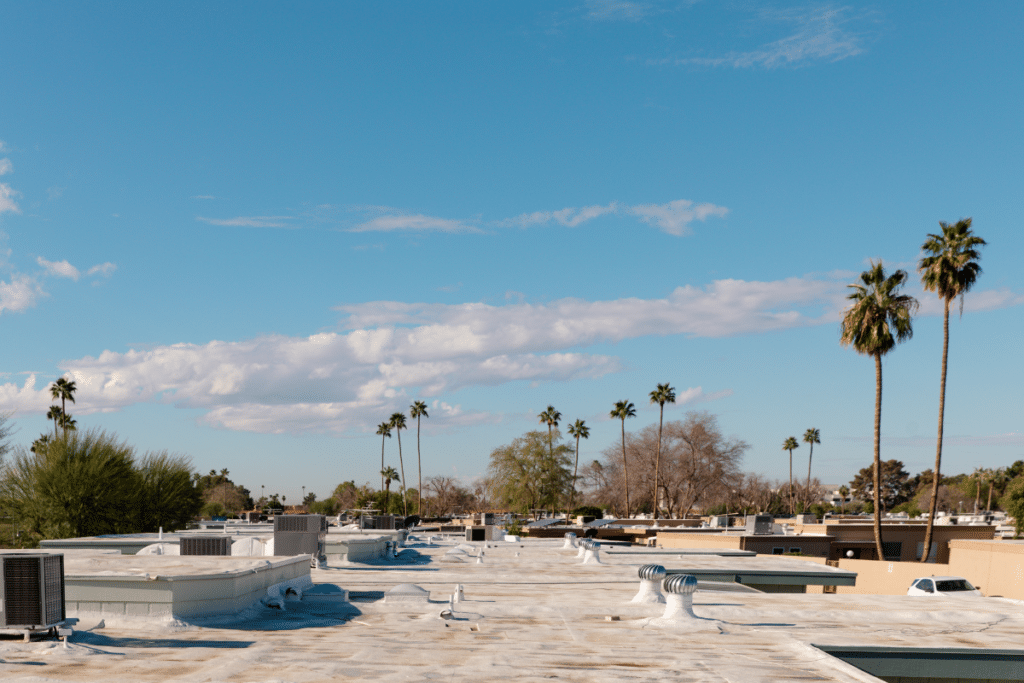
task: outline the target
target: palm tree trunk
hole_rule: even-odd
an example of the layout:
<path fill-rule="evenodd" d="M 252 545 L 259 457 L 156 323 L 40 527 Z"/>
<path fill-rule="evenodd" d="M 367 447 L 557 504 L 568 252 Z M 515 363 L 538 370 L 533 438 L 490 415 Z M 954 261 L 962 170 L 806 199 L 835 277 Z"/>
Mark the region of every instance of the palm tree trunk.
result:
<path fill-rule="evenodd" d="M 576 436 L 576 446 L 574 470 L 572 489 L 571 490 L 570 495 L 569 514 L 574 508 L 574 502 L 575 488 L 577 480 L 578 466 L 578 453 L 580 436 Z"/>
<path fill-rule="evenodd" d="M 383 489 L 385 486 L 383 471 L 384 471 L 384 454 L 385 442 L 385 438 L 382 434 L 382 444 L 381 467 L 381 488 Z"/>
<path fill-rule="evenodd" d="M 789 490 L 790 514 L 791 516 L 795 514 L 795 505 L 793 487 L 792 460 L 792 449 L 789 449 Z"/>
<path fill-rule="evenodd" d="M 933 475 L 932 494 L 929 506 L 929 516 L 927 522 L 925 538 L 923 544 L 921 562 L 927 562 L 930 552 L 935 518 L 937 510 L 938 493 L 940 481 L 940 473 L 943 437 L 944 405 L 946 383 L 949 335 L 949 318 L 950 298 L 944 299 L 943 350 L 941 365 L 940 392 L 937 445 L 935 465 Z"/>
<path fill-rule="evenodd" d="M 881 354 L 875 353 L 876 375 L 876 400 L 874 430 L 874 460 L 873 483 L 874 519 L 874 534 L 876 545 L 877 560 L 884 560 L 881 529 L 881 504 L 880 481 L 880 434 L 882 391 L 882 375 Z"/>
<path fill-rule="evenodd" d="M 405 477 L 400 436 L 400 429 L 396 429 L 397 434 L 400 458 L 401 478 L 401 489 L 403 501 L 403 515 L 408 516 L 407 501 L 407 497 L 405 493 Z"/>
<path fill-rule="evenodd" d="M 626 459 L 624 424 L 624 418 L 622 418 L 622 450 L 624 473 L 625 507 L 625 518 L 629 519 L 630 508 L 628 478 L 628 467 Z"/>
<path fill-rule="evenodd" d="M 809 455 L 807 483 L 806 481 L 807 494 L 809 497 L 810 493 L 811 470 L 813 455 L 813 446 L 814 444 L 812 440 L 809 444 L 810 450 Z"/>
<path fill-rule="evenodd" d="M 418 485 L 417 508 L 417 515 L 421 515 L 422 505 L 422 474 L 420 450 L 420 424 L 421 420 L 420 416 L 417 416 L 417 453 L 418 475 Z"/>
<path fill-rule="evenodd" d="M 653 518 L 657 521 L 659 512 L 659 498 L 658 500 L 659 488 L 660 460 L 662 441 L 663 417 L 663 413 L 664 403 L 660 403 L 660 407 L 659 428 L 658 445 L 656 461 L 656 468 L 654 484 L 653 513 Z"/>

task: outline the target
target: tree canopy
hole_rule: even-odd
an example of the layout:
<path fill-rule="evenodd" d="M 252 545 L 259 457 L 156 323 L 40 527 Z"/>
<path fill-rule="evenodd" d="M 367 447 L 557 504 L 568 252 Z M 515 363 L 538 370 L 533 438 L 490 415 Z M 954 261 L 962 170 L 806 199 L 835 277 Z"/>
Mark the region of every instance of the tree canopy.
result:
<path fill-rule="evenodd" d="M 561 433 L 556 428 L 549 434 L 538 431 L 532 431 L 516 439 L 510 444 L 496 448 L 491 452 L 488 475 L 490 493 L 498 504 L 504 507 L 524 512 L 529 510 L 556 506 L 568 491 L 572 480 L 571 463 L 572 446 L 560 444 L 548 447 L 561 439 Z"/>

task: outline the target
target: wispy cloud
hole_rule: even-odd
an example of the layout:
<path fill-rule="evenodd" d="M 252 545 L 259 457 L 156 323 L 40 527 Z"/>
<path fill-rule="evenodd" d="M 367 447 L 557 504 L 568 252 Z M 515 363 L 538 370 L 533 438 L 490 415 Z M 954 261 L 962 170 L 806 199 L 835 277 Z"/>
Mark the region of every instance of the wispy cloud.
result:
<path fill-rule="evenodd" d="M 8 158 L 2 158 L 0 161 L 0 175 L 4 175 L 13 171 L 13 167 L 12 164 Z"/>
<path fill-rule="evenodd" d="M 350 229 L 351 232 L 369 232 L 374 231 L 385 232 L 406 231 L 429 232 L 464 233 L 483 233 L 481 229 L 462 221 L 429 216 L 421 214 L 394 214 L 375 217 Z"/>
<path fill-rule="evenodd" d="M 77 281 L 81 275 L 80 271 L 66 260 L 58 261 L 48 261 L 41 257 L 37 257 L 37 263 L 44 268 L 45 272 L 49 275 L 71 279 Z"/>
<path fill-rule="evenodd" d="M 628 21 L 633 22 L 638 21 L 651 13 L 653 8 L 650 3 L 642 2 L 633 2 L 625 0 L 587 0 L 584 4 L 586 18 L 595 21 Z"/>
<path fill-rule="evenodd" d="M 96 265 L 88 269 L 86 275 L 101 275 L 107 277 L 111 276 L 118 266 L 111 262 L 104 262 L 106 263 Z"/>
<path fill-rule="evenodd" d="M 850 21 L 846 15 L 849 8 L 845 7 L 826 6 L 808 11 L 776 11 L 763 14 L 761 18 L 766 21 L 795 24 L 795 30 L 792 34 L 749 51 L 734 51 L 718 56 L 675 59 L 649 60 L 653 64 L 672 63 L 716 67 L 721 66 L 737 68 L 760 68 L 771 69 L 788 66 L 799 66 L 818 61 L 835 62 L 860 54 L 864 49 L 864 36 L 845 28 Z"/>
<path fill-rule="evenodd" d="M 196 216 L 197 220 L 213 225 L 221 226 L 244 227 L 255 227 L 264 228 L 269 227 L 290 228 L 295 226 L 286 222 L 294 220 L 294 217 L 288 216 L 241 216 L 229 219 L 218 219 Z"/>
<path fill-rule="evenodd" d="M 630 206 L 612 202 L 606 205 L 595 205 L 579 208 L 571 207 L 553 211 L 542 211 L 527 213 L 501 221 L 499 225 L 507 227 L 511 226 L 524 228 L 536 225 L 555 223 L 569 227 L 575 227 L 600 217 L 611 214 L 635 216 L 669 234 L 680 236 L 690 233 L 689 226 L 695 220 L 704 221 L 710 217 L 724 217 L 728 212 L 728 208 L 708 203 L 697 204 L 689 200 L 681 199 L 662 204 L 643 204 Z"/>
<path fill-rule="evenodd" d="M 23 274 L 15 274 L 8 282 L 0 281 L 0 313 L 5 311 L 12 312 L 21 312 L 35 305 L 36 301 L 45 294 L 34 278 Z"/>
<path fill-rule="evenodd" d="M 0 214 L 6 212 L 21 213 L 20 209 L 15 201 L 16 197 L 20 196 L 20 192 L 13 189 L 7 184 L 0 182 Z"/>

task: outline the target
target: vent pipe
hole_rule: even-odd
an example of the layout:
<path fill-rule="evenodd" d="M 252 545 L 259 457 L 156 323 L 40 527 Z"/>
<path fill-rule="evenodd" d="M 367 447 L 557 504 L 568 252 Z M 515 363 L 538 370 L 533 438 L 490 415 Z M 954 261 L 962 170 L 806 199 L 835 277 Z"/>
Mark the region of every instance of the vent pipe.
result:
<path fill-rule="evenodd" d="M 586 545 L 584 547 L 585 550 L 583 560 L 581 564 L 601 564 L 599 553 L 600 544 L 592 540 L 585 540 Z"/>
<path fill-rule="evenodd" d="M 697 587 L 697 580 L 695 576 L 686 574 L 674 574 L 664 579 L 663 586 L 666 593 L 666 609 L 661 619 L 667 620 L 678 621 L 697 618 L 692 609 L 692 597 Z"/>
<path fill-rule="evenodd" d="M 666 571 L 663 566 L 655 564 L 649 564 L 639 567 L 638 574 L 641 582 L 639 591 L 631 601 L 633 603 L 654 604 L 665 603 L 666 601 L 661 591 L 661 583 L 666 575 Z"/>
<path fill-rule="evenodd" d="M 561 549 L 573 549 L 577 547 L 577 535 L 573 532 L 566 532 L 564 536 L 565 541 Z"/>

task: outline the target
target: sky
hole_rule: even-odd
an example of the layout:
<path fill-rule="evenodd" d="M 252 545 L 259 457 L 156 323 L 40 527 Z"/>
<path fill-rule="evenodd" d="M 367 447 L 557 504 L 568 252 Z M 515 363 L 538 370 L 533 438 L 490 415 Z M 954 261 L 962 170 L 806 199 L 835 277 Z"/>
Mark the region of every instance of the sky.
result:
<path fill-rule="evenodd" d="M 813 474 L 826 483 L 844 484 L 873 459 L 874 360 L 839 345 L 839 326 L 848 286 L 874 259 L 909 272 L 907 291 L 921 300 L 912 339 L 885 356 L 881 454 L 915 473 L 934 466 L 942 337 L 941 301 L 922 290 L 916 268 L 926 236 L 966 216 L 986 242 L 978 284 L 951 318 L 943 470 L 950 474 L 1024 459 L 1023 338 L 1024 156 L 1024 5 L 1017 3 L 590 2 L 268 3 L 7 2 L 0 12 L 0 313 L 0 411 L 11 413 L 15 445 L 26 446 L 48 429 L 49 383 L 65 375 L 79 386 L 72 412 L 80 427 L 111 431 L 138 449 L 185 453 L 199 472 L 223 468 L 254 493 L 327 496 L 340 481 L 379 482 L 382 421 L 420 399 L 429 405 L 421 436 L 423 475 L 450 474 L 468 483 L 485 474 L 490 451 L 535 428 L 547 405 L 591 426 L 579 459 L 589 463 L 618 440 L 620 424 L 608 414 L 619 399 L 637 404 L 630 432 L 659 420 L 648 396 L 658 383 L 670 382 L 679 396 L 666 421 L 698 409 L 715 414 L 724 433 L 750 443 L 743 469 L 780 479 L 789 476 L 785 438 L 819 428 Z M 415 482 L 416 424 L 401 434 L 406 479 Z M 794 452 L 794 470 L 806 473 L 808 448 Z M 399 468 L 395 438 L 385 444 L 387 464 Z"/>

